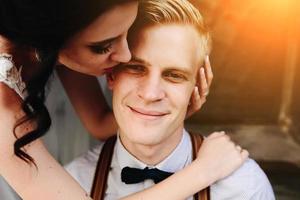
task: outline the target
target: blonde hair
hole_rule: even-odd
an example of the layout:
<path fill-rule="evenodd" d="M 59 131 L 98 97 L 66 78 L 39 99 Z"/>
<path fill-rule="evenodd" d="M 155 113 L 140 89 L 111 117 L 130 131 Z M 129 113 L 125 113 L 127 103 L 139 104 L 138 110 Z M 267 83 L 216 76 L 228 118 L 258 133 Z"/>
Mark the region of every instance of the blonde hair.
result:
<path fill-rule="evenodd" d="M 202 61 L 205 56 L 209 54 L 211 46 L 211 42 L 210 37 L 208 30 L 205 25 L 204 20 L 199 10 L 192 5 L 188 0 L 141 0 L 139 3 L 139 10 L 137 18 L 133 27 L 133 31 L 137 31 L 144 27 L 159 24 L 177 24 L 190 25 L 194 27 L 198 31 L 200 39 L 200 44 L 202 49 L 200 57 Z"/>

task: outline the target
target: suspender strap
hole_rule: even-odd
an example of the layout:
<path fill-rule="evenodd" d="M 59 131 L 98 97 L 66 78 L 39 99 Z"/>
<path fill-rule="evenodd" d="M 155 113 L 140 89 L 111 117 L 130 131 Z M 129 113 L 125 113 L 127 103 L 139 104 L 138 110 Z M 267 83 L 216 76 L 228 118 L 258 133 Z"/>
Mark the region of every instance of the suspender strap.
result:
<path fill-rule="evenodd" d="M 91 197 L 95 200 L 103 200 L 106 188 L 106 185 L 110 167 L 114 148 L 117 137 L 118 136 L 111 136 L 105 143 L 100 154 L 100 156 L 98 161 L 91 192 Z"/>
<path fill-rule="evenodd" d="M 95 200 L 103 200 L 106 188 L 107 180 L 111 163 L 114 147 L 116 142 L 117 136 L 113 136 L 107 140 L 104 145 L 100 154 L 99 160 L 98 161 L 91 192 L 91 197 Z M 198 151 L 199 150 L 203 140 L 203 137 L 199 134 L 194 133 L 190 133 L 192 143 L 193 151 L 193 159 L 196 159 Z M 195 200 L 210 200 L 210 194 L 209 187 L 208 187 L 195 194 L 194 197 Z"/>
<path fill-rule="evenodd" d="M 193 150 L 193 160 L 197 158 L 197 154 L 202 144 L 203 140 L 203 136 L 199 134 L 195 133 L 193 133 L 189 132 L 191 138 Z M 210 194 L 209 187 L 208 187 L 204 189 L 195 194 L 194 197 L 195 200 L 210 200 Z"/>

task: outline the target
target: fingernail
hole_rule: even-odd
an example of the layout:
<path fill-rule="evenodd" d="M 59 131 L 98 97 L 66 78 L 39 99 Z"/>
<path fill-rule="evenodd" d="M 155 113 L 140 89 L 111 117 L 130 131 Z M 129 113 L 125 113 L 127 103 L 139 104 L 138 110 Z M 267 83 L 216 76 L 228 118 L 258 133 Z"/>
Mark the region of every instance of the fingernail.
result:
<path fill-rule="evenodd" d="M 209 61 L 209 55 L 205 55 L 207 56 L 205 57 L 206 61 Z"/>
<path fill-rule="evenodd" d="M 205 68 L 201 67 L 200 71 L 203 75 L 205 73 L 204 70 L 204 69 Z"/>

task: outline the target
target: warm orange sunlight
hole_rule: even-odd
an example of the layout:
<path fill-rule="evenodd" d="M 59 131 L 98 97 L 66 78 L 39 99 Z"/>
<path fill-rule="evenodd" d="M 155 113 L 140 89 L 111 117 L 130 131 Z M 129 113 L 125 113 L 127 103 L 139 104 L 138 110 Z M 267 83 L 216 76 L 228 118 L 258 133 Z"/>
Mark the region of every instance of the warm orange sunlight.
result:
<path fill-rule="evenodd" d="M 290 106 L 294 88 L 290 86 L 295 84 L 296 68 L 299 68 L 300 18 L 300 0 L 249 0 L 245 1 L 237 0 L 194 0 L 202 11 L 212 34 L 213 48 L 211 56 L 215 75 L 215 80 L 210 98 L 204 109 L 197 120 L 203 120 L 209 122 L 214 120 L 224 123 L 234 122 L 269 123 L 276 123 L 283 118 L 286 119 L 290 111 Z M 226 118 L 219 115 L 220 111 L 226 113 Z"/>
<path fill-rule="evenodd" d="M 281 13 L 285 12 L 287 13 L 292 9 L 296 8 L 298 3 L 299 6 L 299 1 L 297 0 L 262 0 L 258 2 L 260 3 L 262 8 L 268 8 L 276 13 Z"/>

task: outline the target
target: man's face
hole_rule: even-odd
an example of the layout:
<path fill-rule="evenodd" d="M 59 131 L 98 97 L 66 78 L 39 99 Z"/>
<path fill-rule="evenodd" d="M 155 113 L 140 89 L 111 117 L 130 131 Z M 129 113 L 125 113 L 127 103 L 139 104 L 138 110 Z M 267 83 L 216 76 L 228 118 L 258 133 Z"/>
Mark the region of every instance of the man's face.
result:
<path fill-rule="evenodd" d="M 132 60 L 127 64 L 117 67 L 109 83 L 113 91 L 113 108 L 115 116 L 119 126 L 122 142 L 128 141 L 136 144 L 150 146 L 166 143 L 173 141 L 172 137 L 181 137 L 182 130 L 185 117 L 190 98 L 196 82 L 196 74 L 200 65 L 200 57 L 199 36 L 196 30 L 192 26 L 184 25 L 160 25 L 148 27 L 139 32 L 134 36 L 135 40 L 129 45 L 133 56 Z"/>

